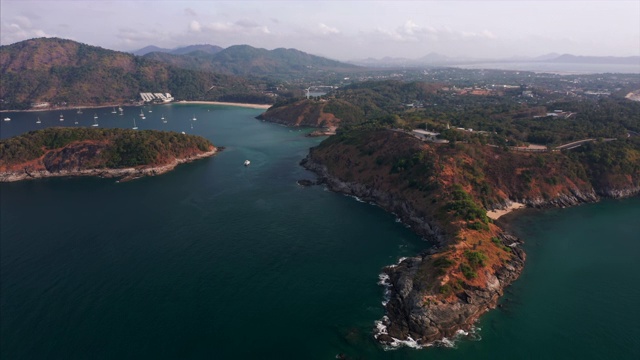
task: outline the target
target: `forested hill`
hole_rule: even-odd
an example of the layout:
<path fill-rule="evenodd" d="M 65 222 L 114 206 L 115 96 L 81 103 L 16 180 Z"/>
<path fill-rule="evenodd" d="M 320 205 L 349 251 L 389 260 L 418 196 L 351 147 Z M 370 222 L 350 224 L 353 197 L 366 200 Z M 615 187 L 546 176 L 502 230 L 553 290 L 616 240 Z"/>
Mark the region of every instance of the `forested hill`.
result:
<path fill-rule="evenodd" d="M 68 40 L 53 38 L 38 38 L 0 47 L 0 75 L 2 79 L 0 86 L 0 109 L 25 109 L 38 102 L 48 102 L 52 104 L 83 105 L 93 105 L 109 103 L 124 103 L 139 99 L 139 92 L 169 92 L 177 99 L 261 102 L 268 103 L 271 99 L 263 95 L 247 80 L 239 77 L 209 72 L 183 69 L 160 62 L 122 52 L 113 51 Z"/>
<path fill-rule="evenodd" d="M 145 58 L 162 61 L 178 67 L 196 70 L 214 71 L 233 75 L 248 76 L 248 75 L 285 77 L 303 74 L 315 74 L 319 72 L 335 71 L 336 72 L 353 70 L 358 68 L 357 66 L 313 55 L 294 49 L 279 48 L 272 50 L 257 48 L 247 45 L 235 45 L 211 54 L 203 51 L 197 51 L 182 55 L 173 54 L 162 52 L 153 52 L 145 55 Z"/>
<path fill-rule="evenodd" d="M 58 176 L 89 175 L 112 177 L 154 175 L 170 170 L 178 164 L 214 154 L 216 149 L 211 142 L 203 137 L 172 132 L 149 130 L 140 131 L 125 129 L 71 128 L 47 128 L 0 141 L 0 181 L 15 181 L 30 178 Z M 124 172 L 118 170 L 129 169 Z"/>

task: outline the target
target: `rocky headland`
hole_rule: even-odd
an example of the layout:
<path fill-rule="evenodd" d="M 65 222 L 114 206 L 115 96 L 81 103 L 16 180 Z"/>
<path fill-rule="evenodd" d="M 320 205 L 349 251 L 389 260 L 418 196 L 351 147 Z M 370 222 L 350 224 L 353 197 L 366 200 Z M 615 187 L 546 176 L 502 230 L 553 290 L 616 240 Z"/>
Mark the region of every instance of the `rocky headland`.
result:
<path fill-rule="evenodd" d="M 53 177 L 95 176 L 106 178 L 116 178 L 125 181 L 147 176 L 159 175 L 170 171 L 180 164 L 190 162 L 217 154 L 218 149 L 206 139 L 196 136 L 169 132 L 114 129 L 85 129 L 51 128 L 25 134 L 20 136 L 0 141 L 0 182 L 8 182 Z"/>
<path fill-rule="evenodd" d="M 416 232 L 434 245 L 430 250 L 385 268 L 381 277 L 388 288 L 385 301 L 386 316 L 376 324 L 375 339 L 387 346 L 406 344 L 421 346 L 455 335 L 458 331 L 470 329 L 480 316 L 496 306 L 506 287 L 518 278 L 524 266 L 526 255 L 519 246 L 521 241 L 506 232 L 486 216 L 486 210 L 504 209 L 516 202 L 531 207 L 564 207 L 597 201 L 602 197 L 627 197 L 640 193 L 640 169 L 636 166 L 624 174 L 604 171 L 596 164 L 562 153 L 526 154 L 467 144 L 427 144 L 399 132 L 380 129 L 339 133 L 312 149 L 301 165 L 317 174 L 321 182 L 334 191 L 358 197 L 395 214 Z M 631 151 L 627 158 L 633 163 L 639 154 Z"/>

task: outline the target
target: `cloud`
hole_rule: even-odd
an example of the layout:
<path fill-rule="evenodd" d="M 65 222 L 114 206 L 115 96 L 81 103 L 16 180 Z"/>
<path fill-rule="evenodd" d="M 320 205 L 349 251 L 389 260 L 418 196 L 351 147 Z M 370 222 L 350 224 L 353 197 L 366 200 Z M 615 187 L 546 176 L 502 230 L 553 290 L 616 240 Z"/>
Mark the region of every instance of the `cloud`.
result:
<path fill-rule="evenodd" d="M 189 30 L 193 32 L 201 32 L 202 28 L 199 22 L 195 20 L 192 20 L 189 25 Z"/>
<path fill-rule="evenodd" d="M 335 34 L 339 34 L 340 32 L 337 28 L 333 27 L 331 27 L 323 23 L 319 23 L 318 26 L 318 30 L 317 32 L 322 35 L 328 35 Z"/>
<path fill-rule="evenodd" d="M 384 36 L 389 40 L 401 42 L 445 41 L 478 40 L 492 40 L 497 38 L 490 30 L 484 30 L 477 32 L 455 30 L 448 27 L 438 27 L 419 25 L 412 20 L 407 20 L 404 24 L 393 30 L 389 30 L 381 28 L 377 28 L 374 32 L 378 35 Z"/>
<path fill-rule="evenodd" d="M 44 37 L 51 37 L 56 36 L 48 33 L 41 29 L 34 27 L 32 21 L 28 18 L 24 16 L 16 16 L 9 21 L 3 22 L 0 28 L 0 44 L 9 44 L 31 38 Z"/>
<path fill-rule="evenodd" d="M 147 31 L 141 31 L 131 28 L 119 28 L 116 37 L 122 41 L 127 45 L 147 45 L 153 43 L 161 43 L 166 40 L 170 39 L 170 36 L 155 30 Z"/>
<path fill-rule="evenodd" d="M 235 22 L 214 22 L 202 24 L 195 20 L 190 21 L 189 30 L 192 32 L 209 32 L 230 34 L 247 35 L 266 34 L 270 34 L 271 32 L 267 26 L 261 25 L 250 20 L 241 19 Z"/>

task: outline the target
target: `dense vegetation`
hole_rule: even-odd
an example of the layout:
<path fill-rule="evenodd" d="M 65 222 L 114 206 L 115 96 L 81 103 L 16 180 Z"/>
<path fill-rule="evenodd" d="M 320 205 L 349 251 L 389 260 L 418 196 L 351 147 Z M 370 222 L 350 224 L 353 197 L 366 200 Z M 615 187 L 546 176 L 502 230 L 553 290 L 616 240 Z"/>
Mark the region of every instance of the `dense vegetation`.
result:
<path fill-rule="evenodd" d="M 100 154 L 100 163 L 109 168 L 119 168 L 143 165 L 153 165 L 161 162 L 166 159 L 177 158 L 199 151 L 203 152 L 208 151 L 214 146 L 206 139 L 199 136 L 181 134 L 174 132 L 169 132 L 149 130 L 138 131 L 126 129 L 63 128 L 48 128 L 41 130 L 29 132 L 25 134 L 0 141 L 0 166 L 4 167 L 27 162 L 38 158 L 50 150 L 60 149 L 72 143 L 87 142 L 94 142 L 107 144 L 105 151 Z"/>
<path fill-rule="evenodd" d="M 398 121 L 394 125 L 407 128 L 425 128 L 443 132 L 443 137 L 460 141 L 472 141 L 502 145 L 506 144 L 533 143 L 552 146 L 587 138 L 625 138 L 629 130 L 639 132 L 640 124 L 640 102 L 635 102 L 619 97 L 610 97 L 590 99 L 557 99 L 550 101 L 546 98 L 524 101 L 519 95 L 522 91 L 518 89 L 491 95 L 459 95 L 454 92 L 442 90 L 443 86 L 418 82 L 406 83 L 398 81 L 384 81 L 359 83 L 338 90 L 331 94 L 332 97 L 354 104 L 354 108 L 363 112 L 362 120 L 372 120 L 388 115 L 398 115 Z M 485 131 L 489 133 L 480 135 L 469 132 L 452 131 L 446 132 L 446 126 Z M 549 117 L 544 115 L 557 109 L 574 114 L 568 117 Z"/>
<path fill-rule="evenodd" d="M 260 91 L 260 86 L 245 79 L 230 75 L 195 70 L 183 69 L 163 63 L 125 53 L 108 50 L 63 39 L 48 38 L 29 40 L 14 44 L 0 47 L 0 73 L 2 77 L 0 88 L 0 109 L 28 109 L 36 102 L 48 102 L 53 105 L 69 106 L 111 103 L 126 103 L 138 101 L 140 92 L 169 92 L 177 99 L 201 100 L 248 101 L 260 103 L 270 103 L 273 99 Z"/>

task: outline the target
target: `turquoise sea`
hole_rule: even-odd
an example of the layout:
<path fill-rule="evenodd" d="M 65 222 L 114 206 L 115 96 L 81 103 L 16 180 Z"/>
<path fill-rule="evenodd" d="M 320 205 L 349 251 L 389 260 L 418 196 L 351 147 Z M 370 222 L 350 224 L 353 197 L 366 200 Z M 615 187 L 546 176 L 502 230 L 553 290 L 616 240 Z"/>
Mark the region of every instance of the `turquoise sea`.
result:
<path fill-rule="evenodd" d="M 124 107 L 125 116 L 111 114 L 112 108 L 30 113 L 2 113 L 12 121 L 0 123 L 1 139 L 45 126 L 90 126 L 96 113 L 100 127 L 132 127 L 134 117 L 140 129 L 163 129 L 200 134 L 227 148 L 215 157 L 184 165 L 165 175 L 122 183 L 96 178 L 51 179 L 0 184 L 0 359 L 333 359 L 340 353 L 351 359 L 640 359 L 640 198 L 613 201 L 567 209 L 525 212 L 509 219 L 510 229 L 526 241 L 527 263 L 521 278 L 509 288 L 499 308 L 483 316 L 475 333 L 457 340 L 455 346 L 385 351 L 371 339 L 374 322 L 382 317 L 382 289 L 377 283 L 381 268 L 430 247 L 382 209 L 317 187 L 299 187 L 295 180 L 314 177 L 297 164 L 322 139 L 305 137 L 308 129 L 292 129 L 254 119 L 262 110 L 221 106 L 174 104 L 145 108 L 146 120 L 139 119 L 140 107 Z M 245 159 L 252 160 L 249 167 L 242 166 Z"/>

